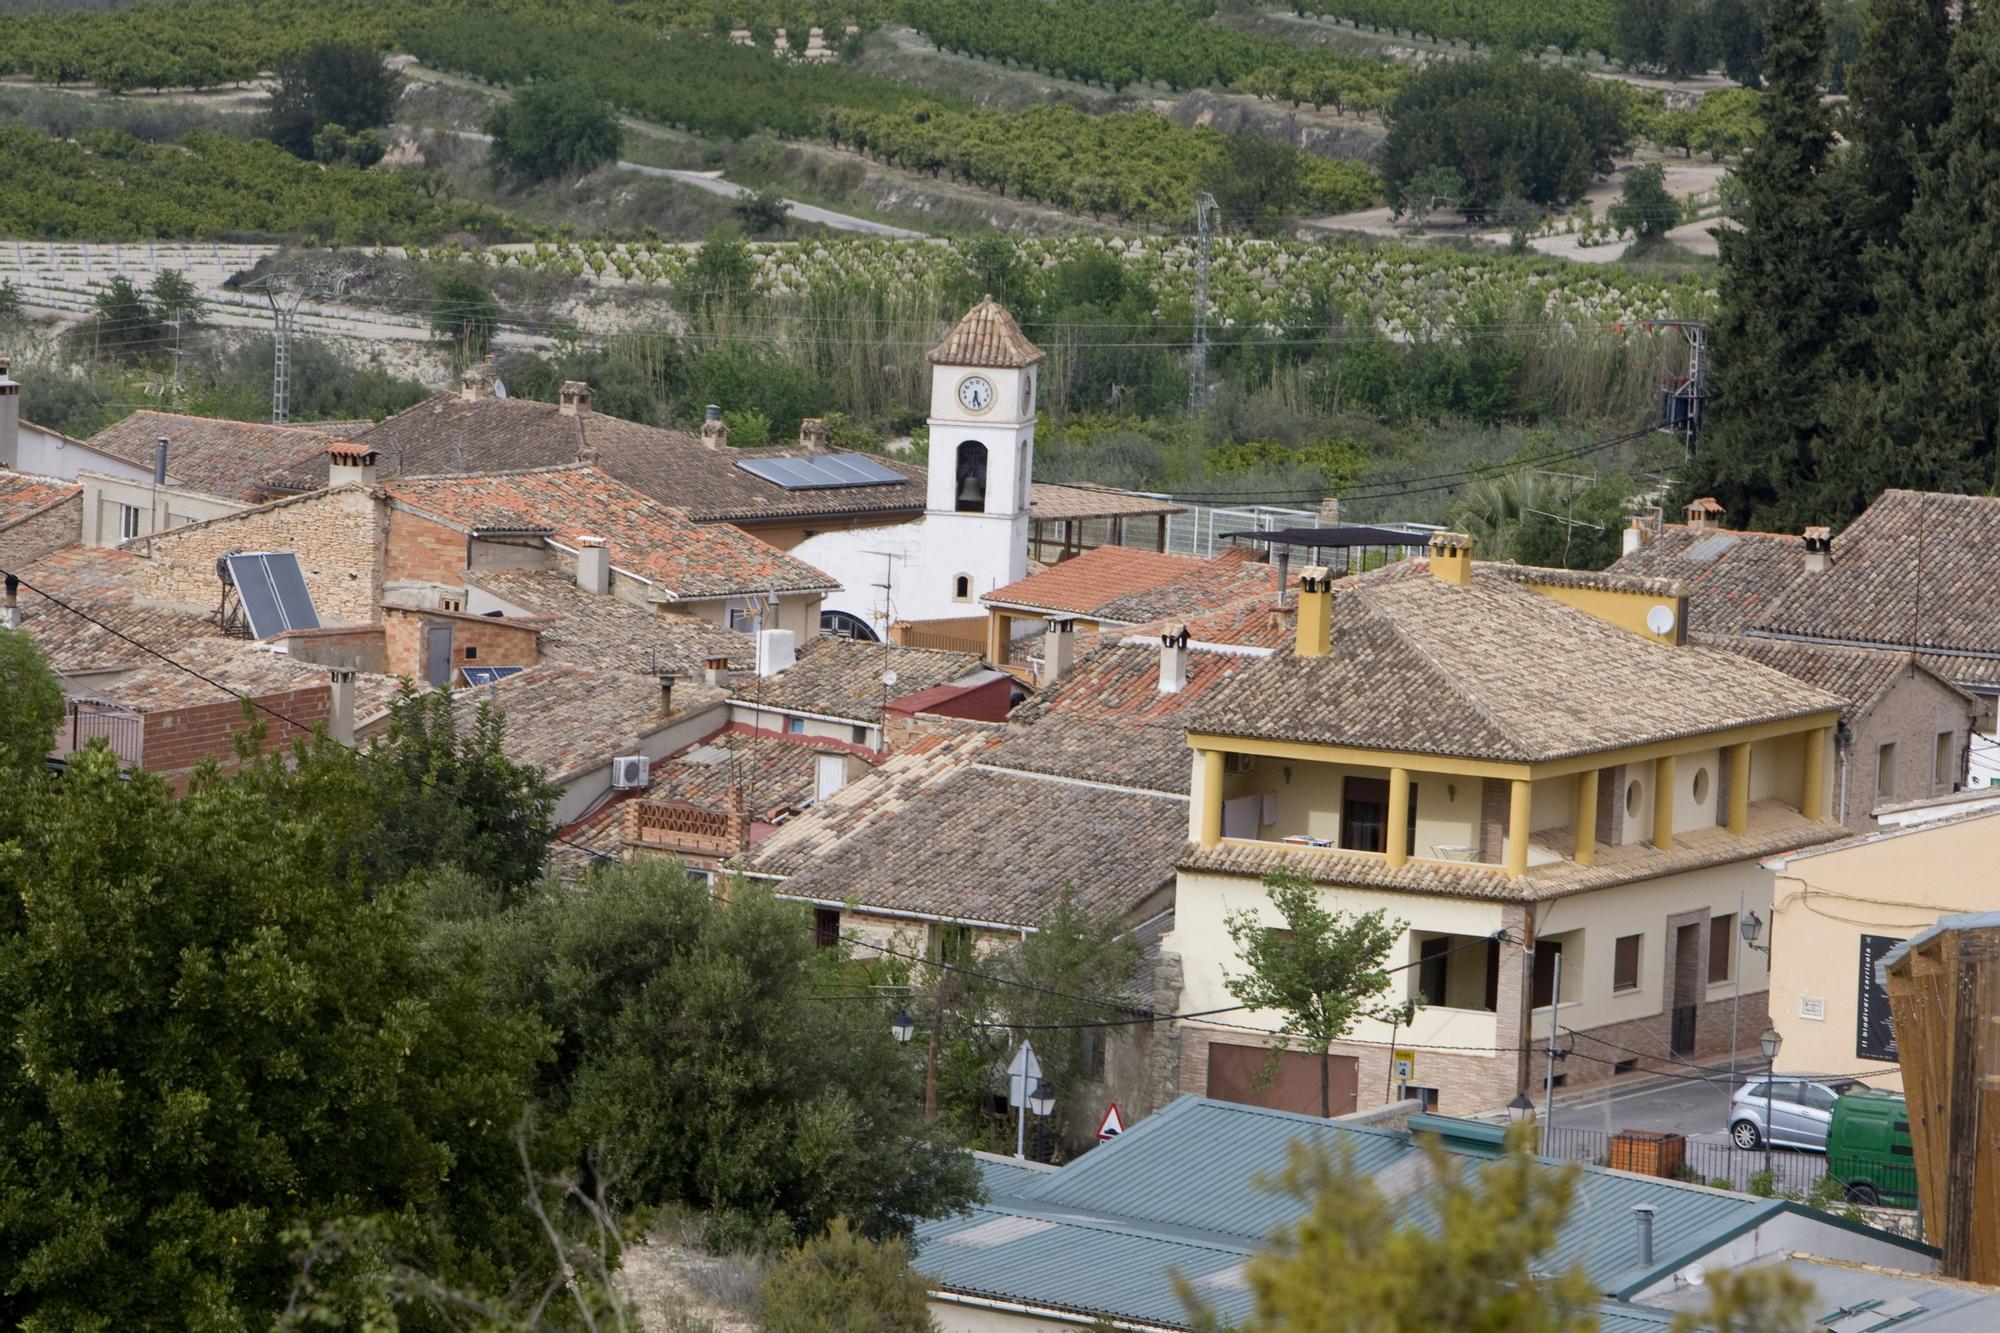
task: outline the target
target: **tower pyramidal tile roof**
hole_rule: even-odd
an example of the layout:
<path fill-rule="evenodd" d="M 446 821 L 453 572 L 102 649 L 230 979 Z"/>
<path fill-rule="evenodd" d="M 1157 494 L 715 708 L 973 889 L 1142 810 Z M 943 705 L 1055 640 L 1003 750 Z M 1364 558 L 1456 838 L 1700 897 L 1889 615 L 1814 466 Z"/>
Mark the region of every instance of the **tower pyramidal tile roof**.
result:
<path fill-rule="evenodd" d="M 987 294 L 928 355 L 932 364 L 1009 369 L 1025 368 L 1044 361 L 1044 353 L 1027 339 L 1009 312 Z"/>

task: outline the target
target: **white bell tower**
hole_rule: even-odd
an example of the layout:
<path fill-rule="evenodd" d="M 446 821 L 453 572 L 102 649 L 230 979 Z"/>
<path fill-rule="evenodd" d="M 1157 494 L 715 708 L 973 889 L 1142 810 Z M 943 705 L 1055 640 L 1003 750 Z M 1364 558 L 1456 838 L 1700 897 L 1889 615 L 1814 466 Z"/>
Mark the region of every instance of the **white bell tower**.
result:
<path fill-rule="evenodd" d="M 933 368 L 926 526 L 936 528 L 930 544 L 939 561 L 952 567 L 954 579 L 971 575 L 975 597 L 1026 576 L 1038 372 L 1045 355 L 1027 340 L 1009 313 L 988 295 L 928 355 Z"/>

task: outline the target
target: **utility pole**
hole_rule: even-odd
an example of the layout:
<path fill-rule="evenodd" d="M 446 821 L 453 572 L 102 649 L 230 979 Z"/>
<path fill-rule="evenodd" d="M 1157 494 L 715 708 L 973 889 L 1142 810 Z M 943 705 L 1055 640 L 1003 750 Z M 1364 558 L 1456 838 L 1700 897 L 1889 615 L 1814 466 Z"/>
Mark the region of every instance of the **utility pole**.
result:
<path fill-rule="evenodd" d="M 1190 376 L 1189 413 L 1194 416 L 1199 413 L 1205 401 L 1208 358 L 1207 312 L 1212 236 L 1212 223 L 1218 212 L 1216 201 L 1210 193 L 1204 191 L 1197 194 L 1194 207 L 1194 220 L 1197 247 Z"/>
<path fill-rule="evenodd" d="M 297 311 L 307 292 L 307 282 L 296 274 L 274 274 L 256 283 L 267 297 L 274 319 L 274 352 L 272 418 L 273 424 L 284 425 L 288 419 L 289 401 L 289 344 L 295 325 Z"/>
<path fill-rule="evenodd" d="M 1559 1027 L 1562 966 L 1562 955 L 1558 949 L 1553 958 L 1553 976 L 1550 1003 L 1550 1030 L 1546 1049 L 1547 1069 L 1545 1080 L 1545 1111 L 1543 1121 L 1543 1153 L 1548 1154 L 1553 1126 L 1553 1097 Z"/>
<path fill-rule="evenodd" d="M 1679 328 L 1685 336 L 1689 349 L 1689 366 L 1687 375 L 1666 381 L 1663 387 L 1663 429 L 1682 436 L 1687 456 L 1691 458 L 1704 413 L 1709 356 L 1706 324 L 1702 321 L 1670 319 L 1653 322 L 1661 326 Z"/>
<path fill-rule="evenodd" d="M 182 335 L 183 323 L 180 307 L 173 307 L 165 323 L 173 332 L 172 361 L 172 378 L 168 401 L 170 407 L 177 406 L 182 380 Z"/>

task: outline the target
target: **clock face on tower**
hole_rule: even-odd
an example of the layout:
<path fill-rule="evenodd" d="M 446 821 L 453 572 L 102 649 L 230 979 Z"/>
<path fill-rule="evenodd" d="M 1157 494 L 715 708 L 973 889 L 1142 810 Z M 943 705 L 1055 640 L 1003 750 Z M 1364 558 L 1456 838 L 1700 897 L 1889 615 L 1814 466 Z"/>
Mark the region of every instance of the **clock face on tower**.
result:
<path fill-rule="evenodd" d="M 968 411 L 982 414 L 991 407 L 994 401 L 994 388 L 990 380 L 982 376 L 974 375 L 965 378 L 958 384 L 957 397 L 960 405 Z"/>

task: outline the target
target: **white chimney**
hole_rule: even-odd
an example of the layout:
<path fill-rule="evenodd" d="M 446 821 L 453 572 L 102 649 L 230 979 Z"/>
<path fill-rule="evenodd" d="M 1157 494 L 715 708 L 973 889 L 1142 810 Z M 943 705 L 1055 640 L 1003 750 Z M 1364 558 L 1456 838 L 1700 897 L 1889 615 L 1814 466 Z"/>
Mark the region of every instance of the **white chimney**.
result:
<path fill-rule="evenodd" d="M 4 578 L 4 592 L 0 592 L 0 628 L 19 630 L 21 622 L 18 601 L 19 580 L 13 573 L 7 573 Z"/>
<path fill-rule="evenodd" d="M 713 656 L 705 659 L 704 672 L 704 680 L 707 685 L 716 688 L 726 688 L 729 683 L 730 675 L 729 659 L 725 656 Z"/>
<path fill-rule="evenodd" d="M 165 486 L 167 478 L 167 468 L 170 443 L 168 437 L 162 436 L 157 439 L 155 443 L 153 469 L 153 484 L 156 488 Z"/>
<path fill-rule="evenodd" d="M 1804 540 L 1806 551 L 1805 568 L 1808 573 L 1824 573 L 1831 567 L 1831 539 L 1830 526 L 1810 526 L 1804 529 Z"/>
<path fill-rule="evenodd" d="M 793 665 L 797 659 L 795 631 L 780 629 L 767 629 L 759 632 L 756 639 L 756 669 L 758 677 L 767 677 L 778 673 Z"/>
<path fill-rule="evenodd" d="M 20 385 L 8 375 L 10 364 L 8 358 L 0 357 L 0 466 L 19 468 Z"/>
<path fill-rule="evenodd" d="M 1689 503 L 1685 510 L 1686 525 L 1689 529 L 1702 531 L 1719 529 L 1721 517 L 1726 511 L 1714 496 L 1698 497 Z"/>
<path fill-rule="evenodd" d="M 1047 621 L 1039 683 L 1044 686 L 1050 685 L 1067 675 L 1073 665 L 1075 640 L 1074 621 L 1069 619 L 1052 618 Z"/>
<path fill-rule="evenodd" d="M 608 548 L 603 538 L 594 536 L 580 536 L 577 540 L 577 584 L 583 591 L 597 595 L 607 594 L 610 590 L 610 564 Z"/>
<path fill-rule="evenodd" d="M 824 752 L 815 756 L 815 800 L 824 800 L 837 793 L 846 785 L 848 778 L 848 762 L 845 754 L 834 752 Z"/>
<path fill-rule="evenodd" d="M 704 445 L 714 448 L 719 448 L 729 444 L 729 428 L 722 418 L 722 410 L 719 405 L 709 404 L 706 409 L 705 418 L 700 429 L 700 439 Z"/>
<path fill-rule="evenodd" d="M 1629 555 L 1644 548 L 1648 544 L 1651 532 L 1642 516 L 1634 515 L 1622 533 L 1621 544 L 1622 554 Z"/>
<path fill-rule="evenodd" d="M 1160 694 L 1176 694 L 1184 689 L 1187 681 L 1189 632 L 1184 623 L 1176 623 L 1168 626 L 1161 638 L 1161 651 L 1159 689 Z"/>
<path fill-rule="evenodd" d="M 370 447 L 352 442 L 336 441 L 328 445 L 328 488 L 353 484 L 373 487 L 376 479 L 379 454 Z"/>
<path fill-rule="evenodd" d="M 331 739 L 344 746 L 353 748 L 355 744 L 355 670 L 336 668 L 330 671 L 329 696 L 328 734 Z"/>
<path fill-rule="evenodd" d="M 564 416 L 580 416 L 590 412 L 593 399 L 593 390 L 587 382 L 578 380 L 565 381 L 559 391 L 559 413 Z"/>

